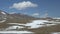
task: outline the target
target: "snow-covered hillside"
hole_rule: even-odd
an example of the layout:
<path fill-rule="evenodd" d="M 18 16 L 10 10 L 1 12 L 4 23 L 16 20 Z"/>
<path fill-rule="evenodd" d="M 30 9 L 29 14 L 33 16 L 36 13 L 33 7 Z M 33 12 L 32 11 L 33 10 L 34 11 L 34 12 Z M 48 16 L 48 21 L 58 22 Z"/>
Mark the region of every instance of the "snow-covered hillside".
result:
<path fill-rule="evenodd" d="M 7 28 L 6 29 L 6 30 L 15 29 L 18 27 L 18 29 L 27 27 L 29 29 L 38 28 L 48 26 L 57 25 L 55 24 L 47 24 L 49 21 L 45 20 L 34 20 L 30 23 L 23 24 L 17 23 L 6 23 L 11 25 L 13 25 Z M 46 21 L 47 23 L 45 23 Z"/>
<path fill-rule="evenodd" d="M 24 26 L 30 26 L 30 28 L 37 28 L 47 26 L 56 25 L 54 24 L 47 24 L 44 22 L 48 22 L 46 23 L 50 22 L 46 20 L 35 20 L 30 23 L 28 23 Z"/>
<path fill-rule="evenodd" d="M 7 18 L 6 19 L 7 16 L 5 12 L 1 11 L 0 12 L 0 23 L 1 23 L 5 22 Z"/>

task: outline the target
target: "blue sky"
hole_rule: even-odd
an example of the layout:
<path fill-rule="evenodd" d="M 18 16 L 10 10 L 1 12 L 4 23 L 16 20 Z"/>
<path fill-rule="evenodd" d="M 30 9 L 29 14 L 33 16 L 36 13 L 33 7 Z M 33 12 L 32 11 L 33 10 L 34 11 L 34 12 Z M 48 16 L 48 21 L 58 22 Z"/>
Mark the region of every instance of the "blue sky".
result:
<path fill-rule="evenodd" d="M 23 13 L 24 14 L 32 15 L 32 16 L 40 16 L 40 17 L 43 17 L 45 13 L 47 10 L 48 14 L 50 17 L 60 17 L 60 0 L 0 0 L 0 10 L 3 10 L 6 11 L 7 13 Z M 29 3 L 31 3 L 30 5 Z M 16 5 L 13 4 L 16 4 Z M 18 5 L 16 6 L 16 5 Z M 24 5 L 25 4 L 25 5 Z M 28 5 L 28 6 L 27 6 Z M 18 6 L 18 7 L 17 7 Z M 11 7 L 11 8 L 10 8 Z"/>

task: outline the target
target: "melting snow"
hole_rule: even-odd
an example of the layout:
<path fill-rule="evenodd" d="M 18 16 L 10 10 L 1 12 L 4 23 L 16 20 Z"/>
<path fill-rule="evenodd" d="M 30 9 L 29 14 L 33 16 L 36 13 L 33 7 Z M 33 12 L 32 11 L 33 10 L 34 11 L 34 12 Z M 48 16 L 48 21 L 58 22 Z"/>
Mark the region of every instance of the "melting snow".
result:
<path fill-rule="evenodd" d="M 46 24 L 46 26 L 50 26 L 55 25 L 57 24 Z"/>
<path fill-rule="evenodd" d="M 60 32 L 53 32 L 50 34 L 60 34 Z"/>
<path fill-rule="evenodd" d="M 6 14 L 7 13 L 1 12 L 2 14 Z"/>
<path fill-rule="evenodd" d="M 16 29 L 19 28 L 17 29 L 23 28 L 25 27 L 19 26 L 14 25 L 16 26 L 11 26 L 5 29 L 6 30 Z"/>
<path fill-rule="evenodd" d="M 47 26 L 56 25 L 54 24 L 45 24 L 45 22 L 50 22 L 46 20 L 35 20 L 31 23 L 28 23 L 24 26 L 30 26 L 32 28 L 37 28 Z"/>
<path fill-rule="evenodd" d="M 24 25 L 22 26 L 12 26 L 7 29 L 12 29 L 10 28 L 15 29 L 17 28 L 15 27 L 24 28 L 23 26 L 28 26 L 28 28 L 36 28 L 48 26 L 57 25 L 55 24 L 47 24 L 49 21 L 45 20 L 34 20 L 30 23 L 23 24 L 17 23 L 7 23 L 9 24 L 13 24 L 20 25 Z M 47 23 L 45 23 L 46 21 Z"/>
<path fill-rule="evenodd" d="M 6 21 L 7 20 L 4 20 L 0 21 L 0 23 L 2 23 Z"/>
<path fill-rule="evenodd" d="M 0 33 L 18 33 L 16 34 L 21 33 L 19 34 L 28 33 L 32 33 L 34 32 L 26 31 L 0 31 Z"/>
<path fill-rule="evenodd" d="M 26 24 L 15 23 L 8 23 L 6 24 L 11 24 L 20 25 L 24 25 Z"/>
<path fill-rule="evenodd" d="M 31 26 L 41 24 L 46 24 L 42 22 L 47 22 L 49 21 L 41 20 L 35 20 L 31 23 L 27 23 L 26 26 Z"/>

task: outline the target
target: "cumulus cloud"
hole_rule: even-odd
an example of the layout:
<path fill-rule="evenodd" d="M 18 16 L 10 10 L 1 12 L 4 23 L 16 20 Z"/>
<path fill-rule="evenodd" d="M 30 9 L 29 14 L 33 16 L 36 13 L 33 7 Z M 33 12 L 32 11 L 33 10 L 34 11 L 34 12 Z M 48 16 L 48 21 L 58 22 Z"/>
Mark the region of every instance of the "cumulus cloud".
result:
<path fill-rule="evenodd" d="M 22 1 L 24 2 L 15 3 L 11 6 L 10 7 L 10 8 L 14 8 L 20 10 L 25 9 L 31 7 L 37 7 L 38 5 L 29 1 Z"/>

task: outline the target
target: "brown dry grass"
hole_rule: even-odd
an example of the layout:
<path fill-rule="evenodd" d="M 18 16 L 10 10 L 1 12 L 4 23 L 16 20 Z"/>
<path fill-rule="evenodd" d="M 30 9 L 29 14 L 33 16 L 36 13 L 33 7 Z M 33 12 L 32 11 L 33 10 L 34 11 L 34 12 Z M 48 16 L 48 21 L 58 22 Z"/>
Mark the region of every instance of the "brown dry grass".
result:
<path fill-rule="evenodd" d="M 60 32 L 60 23 L 59 25 L 47 27 L 45 27 L 34 29 L 24 29 L 30 31 L 35 32 L 35 34 L 48 34 L 52 32 Z M 1 23 L 0 26 L 0 28 L 5 28 L 9 26 L 10 26 L 10 25 L 3 23 Z"/>
<path fill-rule="evenodd" d="M 50 34 L 52 32 L 60 32 L 60 23 L 59 25 L 47 27 L 45 27 L 34 29 L 27 29 L 30 31 L 35 32 L 35 34 Z"/>

